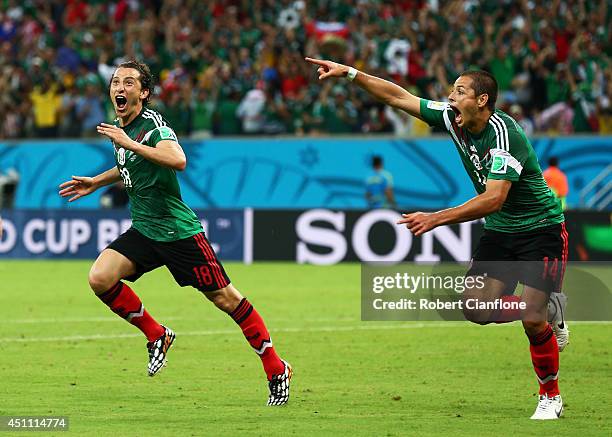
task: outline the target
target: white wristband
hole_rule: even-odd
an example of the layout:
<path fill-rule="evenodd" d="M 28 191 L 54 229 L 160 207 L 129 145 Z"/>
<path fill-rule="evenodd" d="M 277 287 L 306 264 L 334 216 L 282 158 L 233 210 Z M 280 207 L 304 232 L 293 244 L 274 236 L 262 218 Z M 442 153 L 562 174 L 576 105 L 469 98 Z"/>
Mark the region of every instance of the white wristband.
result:
<path fill-rule="evenodd" d="M 349 69 L 346 77 L 349 81 L 353 81 L 355 78 L 357 74 L 358 70 L 353 67 L 349 67 Z"/>

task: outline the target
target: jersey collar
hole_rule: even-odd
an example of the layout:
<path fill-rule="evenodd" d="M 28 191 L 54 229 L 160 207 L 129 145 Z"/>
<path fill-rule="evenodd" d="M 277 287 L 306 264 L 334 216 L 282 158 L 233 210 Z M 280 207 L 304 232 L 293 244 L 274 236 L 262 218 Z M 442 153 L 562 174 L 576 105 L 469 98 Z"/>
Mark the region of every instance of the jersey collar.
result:
<path fill-rule="evenodd" d="M 142 109 L 138 115 L 131 121 L 127 124 L 121 127 L 124 129 L 127 128 L 131 125 L 137 120 L 142 117 L 142 115 L 147 108 L 147 107 L 143 105 Z"/>

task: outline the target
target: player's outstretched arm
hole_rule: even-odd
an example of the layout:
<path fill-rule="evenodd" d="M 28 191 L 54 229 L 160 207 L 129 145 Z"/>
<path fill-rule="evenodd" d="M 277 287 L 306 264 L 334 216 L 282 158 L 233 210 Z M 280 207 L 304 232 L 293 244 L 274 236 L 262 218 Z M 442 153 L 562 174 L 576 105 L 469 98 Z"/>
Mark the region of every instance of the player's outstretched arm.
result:
<path fill-rule="evenodd" d="M 461 205 L 432 213 L 417 212 L 409 214 L 403 214 L 403 218 L 396 223 L 399 224 L 404 224 L 416 237 L 428 231 L 442 225 L 460 223 L 484 217 L 501 209 L 506 199 L 513 182 L 506 180 L 488 180 L 485 192 L 474 197 L 468 201 Z"/>
<path fill-rule="evenodd" d="M 111 184 L 120 180 L 121 179 L 119 171 L 116 167 L 114 167 L 99 175 L 94 177 L 72 176 L 72 179 L 59 185 L 60 190 L 58 194 L 62 197 L 69 197 L 68 201 L 71 202 L 92 193 L 101 187 Z"/>
<path fill-rule="evenodd" d="M 350 77 L 353 75 L 352 81 L 373 96 L 384 103 L 391 106 L 405 111 L 414 117 L 421 118 L 420 109 L 420 98 L 413 95 L 403 88 L 391 82 L 378 77 L 366 74 L 351 67 L 331 61 L 326 60 L 322 60 L 306 57 L 305 60 L 319 67 L 316 72 L 319 74 L 319 80 L 324 80 L 333 77 Z"/>

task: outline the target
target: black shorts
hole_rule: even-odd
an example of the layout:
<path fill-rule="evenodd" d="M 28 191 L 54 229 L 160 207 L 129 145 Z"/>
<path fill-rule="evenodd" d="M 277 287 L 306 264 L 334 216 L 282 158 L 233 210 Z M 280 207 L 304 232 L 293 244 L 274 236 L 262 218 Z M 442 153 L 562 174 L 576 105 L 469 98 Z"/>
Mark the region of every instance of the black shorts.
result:
<path fill-rule="evenodd" d="M 176 282 L 181 286 L 191 286 L 203 292 L 214 291 L 226 287 L 231 282 L 204 233 L 204 231 L 191 237 L 171 242 L 160 242 L 150 239 L 131 227 L 107 247 L 120 253 L 136 264 L 136 273 L 123 279 L 134 282 L 145 273 L 164 265 L 168 267 Z"/>
<path fill-rule="evenodd" d="M 567 261 L 568 253 L 568 236 L 564 222 L 524 233 L 507 233 L 485 230 L 474 253 L 469 271 L 466 276 L 486 275 L 504 282 L 507 286 L 506 293 L 511 295 L 519 282 L 523 284 L 549 293 L 560 291 Z"/>

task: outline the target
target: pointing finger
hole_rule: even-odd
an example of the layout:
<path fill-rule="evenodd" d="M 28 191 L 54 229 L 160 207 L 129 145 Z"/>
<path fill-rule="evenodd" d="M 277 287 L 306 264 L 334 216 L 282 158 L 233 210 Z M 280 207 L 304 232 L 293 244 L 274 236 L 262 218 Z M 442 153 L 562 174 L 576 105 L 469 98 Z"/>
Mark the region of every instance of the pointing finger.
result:
<path fill-rule="evenodd" d="M 315 59 L 314 58 L 306 57 L 305 60 L 313 64 L 324 66 L 326 66 L 327 65 L 327 61 Z"/>

